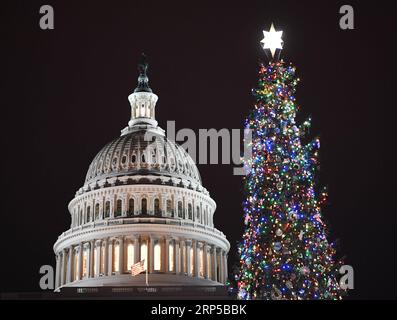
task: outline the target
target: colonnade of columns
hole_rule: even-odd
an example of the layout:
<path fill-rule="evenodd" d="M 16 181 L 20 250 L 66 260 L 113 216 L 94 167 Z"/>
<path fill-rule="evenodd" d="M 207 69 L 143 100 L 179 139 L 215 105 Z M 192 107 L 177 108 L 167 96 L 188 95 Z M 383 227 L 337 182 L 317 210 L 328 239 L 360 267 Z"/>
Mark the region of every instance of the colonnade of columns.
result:
<path fill-rule="evenodd" d="M 77 244 L 64 249 L 56 254 L 56 288 L 75 281 L 92 278 L 130 273 L 132 265 L 144 259 L 149 273 L 159 273 L 174 274 L 207 279 L 224 284 L 227 279 L 227 251 L 210 244 L 192 239 L 152 236 L 147 235 L 135 237 L 124 236 L 93 240 Z"/>

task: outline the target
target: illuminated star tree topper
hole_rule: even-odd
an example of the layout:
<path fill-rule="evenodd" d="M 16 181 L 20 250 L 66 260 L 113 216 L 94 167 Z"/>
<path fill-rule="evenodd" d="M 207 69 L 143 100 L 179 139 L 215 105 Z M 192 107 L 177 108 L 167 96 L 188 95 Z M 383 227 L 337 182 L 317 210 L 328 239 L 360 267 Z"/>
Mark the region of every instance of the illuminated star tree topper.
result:
<path fill-rule="evenodd" d="M 261 43 L 264 50 L 269 49 L 271 52 L 273 59 L 277 49 L 283 49 L 283 41 L 282 39 L 283 31 L 276 31 L 273 22 L 269 31 L 263 31 L 264 37 L 262 41 L 261 39 Z"/>

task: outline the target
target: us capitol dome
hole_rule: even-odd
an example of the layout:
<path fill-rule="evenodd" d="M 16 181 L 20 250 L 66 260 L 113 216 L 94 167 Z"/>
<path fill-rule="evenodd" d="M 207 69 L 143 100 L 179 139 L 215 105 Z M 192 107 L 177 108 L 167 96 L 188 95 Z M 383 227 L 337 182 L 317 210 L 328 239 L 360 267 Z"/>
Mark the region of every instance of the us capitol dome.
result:
<path fill-rule="evenodd" d="M 202 184 L 199 172 L 193 160 L 183 148 L 167 138 L 155 119 L 155 108 L 158 97 L 149 87 L 147 73 L 147 64 L 143 59 L 139 66 L 138 86 L 128 98 L 131 105 L 131 119 L 119 137 L 104 146 L 94 158 L 89 167 L 84 184 L 78 191 L 68 207 L 71 218 L 70 228 L 59 236 L 54 246 L 56 261 L 56 291 L 65 287 L 140 286 L 146 283 L 145 271 L 135 276 L 131 276 L 131 266 L 143 260 L 147 267 L 150 286 L 216 286 L 225 285 L 227 278 L 227 256 L 230 246 L 224 234 L 215 228 L 213 221 L 216 204 Z"/>

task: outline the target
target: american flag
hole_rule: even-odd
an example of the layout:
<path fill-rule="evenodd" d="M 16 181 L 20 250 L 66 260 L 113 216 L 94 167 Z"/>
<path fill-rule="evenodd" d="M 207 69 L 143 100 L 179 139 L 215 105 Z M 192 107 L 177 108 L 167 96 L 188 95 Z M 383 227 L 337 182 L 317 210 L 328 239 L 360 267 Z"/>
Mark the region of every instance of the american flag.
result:
<path fill-rule="evenodd" d="M 138 275 L 139 274 L 143 271 L 145 271 L 145 261 L 144 259 L 140 261 L 131 266 L 131 275 L 134 276 Z"/>

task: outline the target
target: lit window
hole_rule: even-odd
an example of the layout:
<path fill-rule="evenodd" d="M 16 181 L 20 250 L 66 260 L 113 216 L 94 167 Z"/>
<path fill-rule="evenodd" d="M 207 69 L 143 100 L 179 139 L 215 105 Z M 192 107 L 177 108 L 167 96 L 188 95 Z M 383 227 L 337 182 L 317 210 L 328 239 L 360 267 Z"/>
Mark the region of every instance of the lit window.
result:
<path fill-rule="evenodd" d="M 129 243 L 127 247 L 127 268 L 130 272 L 132 266 L 134 263 L 134 245 L 131 243 Z"/>
<path fill-rule="evenodd" d="M 154 270 L 159 271 L 161 270 L 161 246 L 158 242 L 154 247 Z"/>
<path fill-rule="evenodd" d="M 212 277 L 211 272 L 211 256 L 210 251 L 207 251 L 207 270 L 208 276 L 211 280 Z"/>
<path fill-rule="evenodd" d="M 199 251 L 199 260 L 200 258 L 199 265 L 199 275 L 200 277 L 204 277 L 204 252 L 203 248 L 200 248 Z"/>
<path fill-rule="evenodd" d="M 113 272 L 119 272 L 119 251 L 120 247 L 118 243 L 114 246 L 113 255 Z"/>
<path fill-rule="evenodd" d="M 99 274 L 99 272 L 98 267 L 99 267 L 97 259 L 98 251 L 99 250 L 97 246 L 95 246 L 93 258 L 94 274 L 96 276 L 100 275 Z"/>
<path fill-rule="evenodd" d="M 83 253 L 82 271 L 82 276 L 83 278 L 87 276 L 87 269 L 88 253 L 88 249 L 86 248 L 84 248 Z"/>
<path fill-rule="evenodd" d="M 193 274 L 194 268 L 193 268 L 194 266 L 193 255 L 194 257 L 193 252 L 193 248 L 191 247 L 189 251 L 190 257 L 189 255 L 190 259 L 189 272 L 191 274 Z"/>
<path fill-rule="evenodd" d="M 168 257 L 169 261 L 168 266 L 169 264 L 169 270 L 167 271 L 173 272 L 174 270 L 174 245 L 175 244 L 171 243 L 169 245 L 169 255 Z"/>

